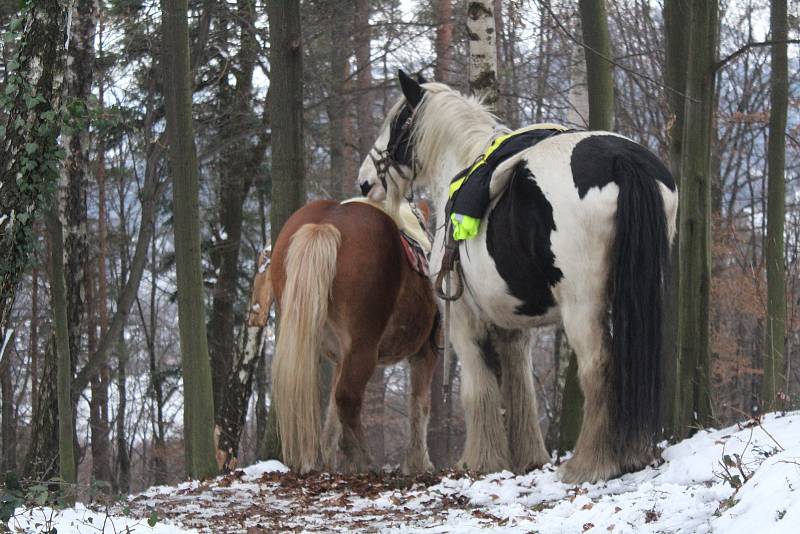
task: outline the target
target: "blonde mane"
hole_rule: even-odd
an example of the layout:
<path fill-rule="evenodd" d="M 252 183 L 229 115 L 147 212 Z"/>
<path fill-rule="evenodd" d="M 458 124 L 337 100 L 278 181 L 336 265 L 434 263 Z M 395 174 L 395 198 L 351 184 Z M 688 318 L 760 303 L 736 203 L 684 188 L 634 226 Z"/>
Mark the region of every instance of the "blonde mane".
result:
<path fill-rule="evenodd" d="M 414 128 L 412 132 L 412 142 L 417 158 L 420 163 L 419 174 L 427 179 L 438 176 L 441 169 L 439 160 L 446 150 L 463 167 L 468 166 L 486 147 L 493 135 L 508 130 L 499 124 L 497 117 L 487 110 L 479 98 L 463 95 L 440 83 L 424 83 L 425 95 L 415 113 Z M 453 176 L 441 177 L 448 180 Z"/>

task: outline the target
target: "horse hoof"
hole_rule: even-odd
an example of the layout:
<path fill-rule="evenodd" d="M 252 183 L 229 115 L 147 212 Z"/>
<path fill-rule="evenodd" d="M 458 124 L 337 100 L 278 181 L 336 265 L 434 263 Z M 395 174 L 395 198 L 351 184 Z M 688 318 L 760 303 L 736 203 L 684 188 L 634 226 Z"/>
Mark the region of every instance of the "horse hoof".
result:
<path fill-rule="evenodd" d="M 563 483 L 570 484 L 593 483 L 600 481 L 608 480 L 617 476 L 620 474 L 620 470 L 614 466 L 610 465 L 583 465 L 573 457 L 565 463 L 560 466 L 558 470 L 558 477 Z"/>

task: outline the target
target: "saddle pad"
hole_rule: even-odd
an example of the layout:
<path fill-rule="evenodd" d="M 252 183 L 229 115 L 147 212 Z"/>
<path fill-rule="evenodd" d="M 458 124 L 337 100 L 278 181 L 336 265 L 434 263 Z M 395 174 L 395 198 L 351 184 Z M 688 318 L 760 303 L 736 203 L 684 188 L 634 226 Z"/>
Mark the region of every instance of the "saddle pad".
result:
<path fill-rule="evenodd" d="M 400 230 L 413 240 L 419 244 L 426 253 L 430 253 L 431 247 L 431 240 L 426 231 L 422 223 L 413 212 L 411 205 L 407 200 L 403 199 L 400 204 L 398 212 L 394 214 L 389 212 L 384 202 L 377 202 L 365 197 L 356 197 L 340 202 L 343 204 L 354 202 L 364 203 L 372 206 L 390 215 Z"/>
<path fill-rule="evenodd" d="M 401 230 L 400 235 L 405 254 L 411 268 L 420 274 L 426 277 L 430 275 L 428 258 L 426 253 L 417 241 Z"/>

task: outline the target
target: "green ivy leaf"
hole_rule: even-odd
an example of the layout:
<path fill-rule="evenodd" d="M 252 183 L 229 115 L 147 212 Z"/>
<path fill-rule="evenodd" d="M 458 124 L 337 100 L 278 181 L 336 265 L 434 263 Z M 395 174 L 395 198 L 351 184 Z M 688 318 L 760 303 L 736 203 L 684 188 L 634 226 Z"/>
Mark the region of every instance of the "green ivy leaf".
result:
<path fill-rule="evenodd" d="M 37 143 L 33 142 L 29 143 L 25 143 L 25 149 L 27 154 L 30 155 L 34 154 L 38 149 L 39 147 Z"/>
<path fill-rule="evenodd" d="M 158 521 L 158 515 L 155 509 L 153 510 L 152 510 L 149 517 L 148 516 L 147 524 L 152 528 L 155 526 Z"/>

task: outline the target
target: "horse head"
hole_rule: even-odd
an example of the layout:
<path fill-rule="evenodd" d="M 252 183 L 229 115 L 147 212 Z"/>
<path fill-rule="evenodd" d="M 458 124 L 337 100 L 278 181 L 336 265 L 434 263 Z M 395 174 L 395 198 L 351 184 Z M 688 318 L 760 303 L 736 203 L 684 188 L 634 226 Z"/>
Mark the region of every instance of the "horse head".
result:
<path fill-rule="evenodd" d="M 421 85 L 426 82 L 420 75 L 416 81 L 400 69 L 399 78 L 403 98 L 393 106 L 381 129 L 378 137 L 359 170 L 358 184 L 362 194 L 376 201 L 388 200 L 389 206 L 395 206 L 401 197 L 405 196 L 415 176 L 416 164 L 412 138 L 415 114 L 426 94 L 426 89 Z"/>

